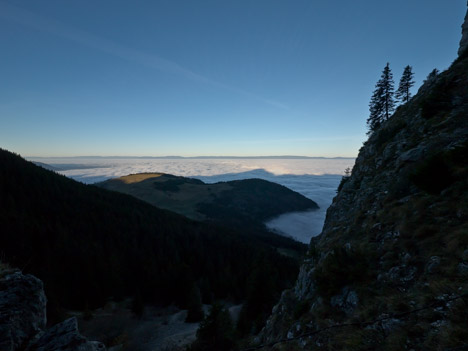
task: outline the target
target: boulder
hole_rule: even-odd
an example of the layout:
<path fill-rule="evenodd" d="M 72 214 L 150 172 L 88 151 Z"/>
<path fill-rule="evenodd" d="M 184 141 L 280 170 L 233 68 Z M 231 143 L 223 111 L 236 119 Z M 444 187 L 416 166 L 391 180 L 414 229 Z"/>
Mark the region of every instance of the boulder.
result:
<path fill-rule="evenodd" d="M 47 300 L 44 291 L 42 281 L 31 275 L 25 275 L 18 271 L 5 273 L 0 279 L 0 351 L 17 351 L 21 350 L 32 351 L 105 351 L 105 347 L 102 343 L 89 341 L 79 333 L 76 318 L 70 318 L 45 331 L 46 323 L 46 304 Z"/>
<path fill-rule="evenodd" d="M 7 275 L 0 279 L 0 350 L 5 351 L 12 351 L 22 349 L 28 342 L 28 341 L 46 327 L 46 297 L 44 293 L 42 281 L 31 275 L 24 275 L 18 271 Z"/>

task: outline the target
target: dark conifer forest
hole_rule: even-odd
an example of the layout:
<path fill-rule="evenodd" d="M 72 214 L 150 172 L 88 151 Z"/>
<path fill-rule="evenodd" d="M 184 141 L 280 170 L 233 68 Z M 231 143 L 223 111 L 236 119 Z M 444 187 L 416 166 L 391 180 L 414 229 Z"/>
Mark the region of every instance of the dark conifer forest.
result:
<path fill-rule="evenodd" d="M 0 249 L 3 260 L 27 273 L 35 274 L 44 281 L 51 320 L 63 308 L 83 309 L 101 306 L 109 299 L 117 300 L 136 296 L 145 304 L 149 303 L 163 305 L 174 303 L 183 308 L 187 308 L 193 298 L 190 291 L 200 291 L 202 302 L 209 303 L 216 299 L 230 299 L 243 302 L 253 290 L 247 285 L 252 281 L 251 274 L 262 275 L 259 271 L 251 272 L 253 265 L 260 260 L 266 264 L 258 266 L 266 269 L 270 282 L 265 301 L 274 302 L 282 290 L 292 284 L 297 274 L 298 262 L 292 258 L 281 255 L 272 247 L 248 235 L 218 226 L 192 221 L 176 214 L 152 206 L 129 196 L 82 184 L 37 166 L 8 151 L 0 150 L 0 220 L 2 227 L 0 238 Z M 258 312 L 263 316 L 270 305 Z"/>

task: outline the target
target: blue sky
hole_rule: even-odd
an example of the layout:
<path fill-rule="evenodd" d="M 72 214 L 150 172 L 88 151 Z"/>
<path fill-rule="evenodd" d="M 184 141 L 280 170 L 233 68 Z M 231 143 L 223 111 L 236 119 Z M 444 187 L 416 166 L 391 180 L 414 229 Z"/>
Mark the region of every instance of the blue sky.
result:
<path fill-rule="evenodd" d="M 365 138 L 369 99 L 386 61 L 390 63 L 397 84 L 404 67 L 409 64 L 414 67 L 417 88 L 433 68 L 446 69 L 456 57 L 463 19 L 466 12 L 466 0 L 354 0 L 319 1 L 313 0 L 168 0 L 134 1 L 112 0 L 38 0 L 0 1 L 0 147 L 28 156 L 119 155 L 123 156 L 204 155 L 250 156 L 254 155 L 355 156 Z"/>

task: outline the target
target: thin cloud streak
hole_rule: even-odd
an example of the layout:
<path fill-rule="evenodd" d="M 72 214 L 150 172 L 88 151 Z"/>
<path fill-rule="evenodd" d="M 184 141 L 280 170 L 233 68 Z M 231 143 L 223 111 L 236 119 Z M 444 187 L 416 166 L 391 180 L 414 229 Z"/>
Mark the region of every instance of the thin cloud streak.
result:
<path fill-rule="evenodd" d="M 219 82 L 192 71 L 174 62 L 155 55 L 151 55 L 141 51 L 124 46 L 112 41 L 77 28 L 72 27 L 55 20 L 48 18 L 42 16 L 7 3 L 0 1 L 0 18 L 8 20 L 30 27 L 67 39 L 120 58 L 129 61 L 154 69 L 182 76 L 191 80 L 227 90 L 256 100 L 277 108 L 284 109 L 289 109 L 289 107 L 279 102 L 261 97 L 248 91 Z"/>

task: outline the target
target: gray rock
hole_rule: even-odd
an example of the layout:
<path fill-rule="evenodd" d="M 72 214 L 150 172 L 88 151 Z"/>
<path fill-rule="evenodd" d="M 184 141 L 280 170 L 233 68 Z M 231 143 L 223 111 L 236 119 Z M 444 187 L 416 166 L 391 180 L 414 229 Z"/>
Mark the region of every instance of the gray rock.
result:
<path fill-rule="evenodd" d="M 398 328 L 401 324 L 402 323 L 401 320 L 394 318 L 388 318 L 390 319 L 386 319 L 380 322 L 380 325 L 383 331 L 386 335 L 388 335 L 393 331 Z"/>
<path fill-rule="evenodd" d="M 468 263 L 463 262 L 458 264 L 458 269 L 459 273 L 460 273 L 464 275 L 468 275 Z"/>
<path fill-rule="evenodd" d="M 412 266 L 408 266 L 404 264 L 403 265 L 397 266 L 391 268 L 386 275 L 387 276 L 388 280 L 394 283 L 406 283 L 412 281 L 415 277 L 417 270 L 417 268 Z"/>
<path fill-rule="evenodd" d="M 425 149 L 426 149 L 424 145 L 420 145 L 415 148 L 409 150 L 403 153 L 398 157 L 397 162 L 398 166 L 400 166 L 405 163 L 412 162 L 416 162 L 422 159 L 425 153 Z"/>
<path fill-rule="evenodd" d="M 466 251 L 465 249 L 462 255 L 463 262 L 464 261 L 468 261 L 468 248 Z"/>
<path fill-rule="evenodd" d="M 78 332 L 76 317 L 69 319 L 44 332 L 46 324 L 46 299 L 41 281 L 32 275 L 24 275 L 17 271 L 0 278 L 0 351 L 34 350 L 47 351 L 59 350 L 64 351 L 104 351 L 106 347 L 101 343 L 89 341 Z"/>
<path fill-rule="evenodd" d="M 358 297 L 356 292 L 348 287 L 344 287 L 340 293 L 340 294 L 331 297 L 330 301 L 330 305 L 343 311 L 349 313 L 353 311 L 356 307 L 359 301 Z"/>
<path fill-rule="evenodd" d="M 313 278 L 314 266 L 310 263 L 308 264 L 303 264 L 300 269 L 296 284 L 294 288 L 294 293 L 297 298 L 302 300 L 303 299 L 311 298 L 315 292 L 315 286 Z"/>
<path fill-rule="evenodd" d="M 27 351 L 63 351 L 65 350 L 70 351 L 105 351 L 105 347 L 104 344 L 97 342 L 89 341 L 79 333 L 76 318 L 74 317 L 68 319 L 63 322 L 58 324 L 46 331 L 43 335 L 30 345 Z"/>
<path fill-rule="evenodd" d="M 46 324 L 46 299 L 43 288 L 43 283 L 38 279 L 31 275 L 24 275 L 19 272 L 15 272 L 0 279 L 0 350 L 5 351 L 12 351 L 24 348 L 28 341 L 32 338 L 44 328 Z"/>
<path fill-rule="evenodd" d="M 427 273 L 431 273 L 429 274 L 435 273 L 438 269 L 440 265 L 441 260 L 440 257 L 436 256 L 432 256 L 427 264 L 425 269 Z"/>
<path fill-rule="evenodd" d="M 408 264 L 411 259 L 411 255 L 409 253 L 405 253 L 402 258 L 402 262 L 405 264 Z"/>

